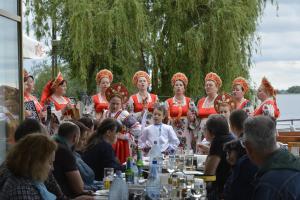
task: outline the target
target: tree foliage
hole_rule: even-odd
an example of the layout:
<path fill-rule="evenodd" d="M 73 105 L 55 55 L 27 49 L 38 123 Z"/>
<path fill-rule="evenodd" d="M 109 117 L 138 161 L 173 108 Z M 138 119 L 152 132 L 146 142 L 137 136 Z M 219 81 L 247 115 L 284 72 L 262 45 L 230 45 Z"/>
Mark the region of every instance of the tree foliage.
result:
<path fill-rule="evenodd" d="M 229 90 L 233 79 L 237 76 L 243 76 L 249 78 L 248 70 L 251 65 L 251 53 L 256 49 L 257 39 L 255 35 L 256 26 L 265 4 L 265 0 L 88 0 L 26 0 L 28 13 L 34 13 L 34 27 L 38 37 L 47 37 L 52 34 L 54 26 L 61 37 L 59 55 L 62 60 L 67 62 L 71 68 L 72 76 L 84 81 L 89 92 L 95 92 L 95 76 L 98 70 L 105 68 L 112 69 L 116 81 L 121 81 L 133 91 L 134 87 L 131 83 L 131 78 L 136 70 L 146 70 L 152 74 L 154 92 L 163 95 L 172 95 L 170 80 L 173 74 L 177 72 L 184 72 L 189 77 L 188 95 L 195 97 L 203 94 L 204 77 L 206 73 L 213 71 L 219 74 L 223 80 L 223 90 Z"/>
<path fill-rule="evenodd" d="M 294 94 L 300 94 L 300 86 L 291 86 L 293 87 L 289 87 L 287 90 L 287 93 Z"/>

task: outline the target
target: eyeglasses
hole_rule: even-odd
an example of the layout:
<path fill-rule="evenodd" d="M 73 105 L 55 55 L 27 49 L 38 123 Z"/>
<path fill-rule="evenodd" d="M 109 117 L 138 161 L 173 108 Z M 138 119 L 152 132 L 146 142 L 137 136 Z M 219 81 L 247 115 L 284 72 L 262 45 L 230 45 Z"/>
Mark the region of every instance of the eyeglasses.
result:
<path fill-rule="evenodd" d="M 242 138 L 239 138 L 240 143 L 243 148 L 247 148 L 245 146 L 246 138 L 244 137 L 240 137 Z"/>

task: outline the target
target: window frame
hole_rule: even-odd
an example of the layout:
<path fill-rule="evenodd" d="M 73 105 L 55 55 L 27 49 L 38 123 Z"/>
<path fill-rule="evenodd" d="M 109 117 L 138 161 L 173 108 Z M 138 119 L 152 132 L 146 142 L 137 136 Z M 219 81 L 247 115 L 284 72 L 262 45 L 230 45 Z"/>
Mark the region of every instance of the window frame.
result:
<path fill-rule="evenodd" d="M 20 107 L 19 110 L 20 111 L 19 115 L 19 119 L 21 122 L 24 118 L 24 109 L 23 102 L 24 98 L 23 89 L 23 40 L 22 21 L 22 0 L 18 0 L 17 3 L 17 15 L 11 13 L 3 9 L 0 9 L 0 17 L 3 17 L 13 21 L 17 22 L 17 27 L 18 47 L 18 64 L 19 62 L 18 70 L 19 90 L 20 95 L 19 96 Z"/>

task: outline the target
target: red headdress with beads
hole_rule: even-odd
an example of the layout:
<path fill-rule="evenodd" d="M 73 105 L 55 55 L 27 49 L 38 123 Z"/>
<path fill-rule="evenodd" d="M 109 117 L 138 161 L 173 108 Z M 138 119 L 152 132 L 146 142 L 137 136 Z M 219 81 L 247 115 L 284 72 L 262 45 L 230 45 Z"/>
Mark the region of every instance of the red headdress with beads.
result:
<path fill-rule="evenodd" d="M 121 98 L 122 102 L 122 103 L 126 103 L 127 102 L 129 97 L 129 93 L 126 87 L 121 83 L 114 83 L 116 84 L 112 84 L 105 92 L 106 98 L 109 102 L 113 97 L 117 96 Z"/>
<path fill-rule="evenodd" d="M 219 108 L 222 106 L 228 106 L 226 105 L 230 106 L 230 110 L 232 110 L 236 108 L 236 104 L 231 95 L 228 94 L 223 92 L 223 93 L 217 96 L 214 102 L 214 107 L 218 114 L 219 112 Z"/>
<path fill-rule="evenodd" d="M 235 78 L 232 84 L 232 86 L 239 85 L 240 85 L 243 89 L 246 94 L 249 89 L 249 86 L 247 80 L 245 78 L 241 77 L 237 77 L 236 80 Z"/>
<path fill-rule="evenodd" d="M 272 97 L 276 96 L 276 91 L 272 85 L 271 84 L 266 77 L 263 77 L 261 82 L 261 86 L 262 84 L 263 86 L 265 90 L 265 91 L 269 93 L 269 95 L 274 96 Z"/>
<path fill-rule="evenodd" d="M 217 87 L 220 88 L 221 88 L 222 84 L 222 80 L 221 79 L 216 73 L 211 72 L 207 74 L 205 78 L 205 82 L 209 81 L 213 81 L 215 82 Z"/>
<path fill-rule="evenodd" d="M 188 84 L 188 79 L 185 74 L 184 74 L 180 72 L 179 72 L 175 74 L 174 74 L 171 80 L 172 87 L 173 86 L 174 86 L 176 81 L 180 80 L 180 82 L 181 80 L 184 84 L 186 88 Z"/>
<path fill-rule="evenodd" d="M 40 102 L 43 107 L 45 103 L 48 98 L 52 95 L 54 91 L 64 80 L 62 75 L 60 71 L 57 76 L 54 80 L 51 81 L 47 81 L 49 82 L 44 86 L 41 96 L 41 102 Z"/>
<path fill-rule="evenodd" d="M 133 84 L 136 85 L 137 85 L 138 81 L 139 78 L 142 77 L 146 78 L 146 79 L 149 85 L 150 83 L 151 85 L 151 80 L 149 74 L 144 71 L 139 71 L 135 73 L 132 79 Z"/>
<path fill-rule="evenodd" d="M 106 69 L 103 69 L 99 71 L 96 76 L 96 82 L 98 83 L 100 82 L 102 78 L 108 78 L 111 83 L 113 80 L 113 75 L 111 71 Z"/>

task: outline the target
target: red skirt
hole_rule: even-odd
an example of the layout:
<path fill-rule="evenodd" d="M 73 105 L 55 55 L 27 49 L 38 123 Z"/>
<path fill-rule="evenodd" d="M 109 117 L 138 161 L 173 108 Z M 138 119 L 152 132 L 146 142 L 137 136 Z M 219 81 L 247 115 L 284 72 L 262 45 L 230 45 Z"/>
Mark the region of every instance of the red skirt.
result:
<path fill-rule="evenodd" d="M 117 158 L 119 159 L 120 163 L 121 164 L 122 164 L 127 161 L 127 159 L 130 155 L 129 143 L 128 140 L 124 140 L 118 139 L 116 143 L 112 145 L 115 152 Z"/>

